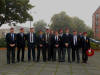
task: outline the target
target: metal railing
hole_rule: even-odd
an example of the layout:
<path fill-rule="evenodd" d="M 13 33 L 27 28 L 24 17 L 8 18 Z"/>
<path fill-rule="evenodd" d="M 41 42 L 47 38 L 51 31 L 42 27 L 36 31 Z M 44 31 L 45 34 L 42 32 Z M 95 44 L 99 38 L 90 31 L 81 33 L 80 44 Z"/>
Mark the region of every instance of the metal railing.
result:
<path fill-rule="evenodd" d="M 100 41 L 96 40 L 92 38 L 90 38 L 90 41 L 95 43 L 99 45 L 100 45 Z"/>

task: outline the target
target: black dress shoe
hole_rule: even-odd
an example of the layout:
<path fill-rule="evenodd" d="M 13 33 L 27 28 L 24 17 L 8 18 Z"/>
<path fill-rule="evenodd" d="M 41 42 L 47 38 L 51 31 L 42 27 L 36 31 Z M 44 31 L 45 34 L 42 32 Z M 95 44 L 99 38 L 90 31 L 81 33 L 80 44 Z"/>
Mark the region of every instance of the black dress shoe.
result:
<path fill-rule="evenodd" d="M 71 63 L 71 61 L 68 61 L 68 63 Z"/>
<path fill-rule="evenodd" d="M 39 62 L 39 60 L 36 61 Z"/>
<path fill-rule="evenodd" d="M 28 60 L 28 62 L 31 62 L 31 60 Z"/>
<path fill-rule="evenodd" d="M 77 61 L 77 63 L 80 63 L 80 61 Z"/>
<path fill-rule="evenodd" d="M 21 61 L 24 62 L 24 60 Z"/>
<path fill-rule="evenodd" d="M 60 61 L 63 62 L 65 62 L 65 60 Z"/>
<path fill-rule="evenodd" d="M 82 63 L 85 63 L 85 61 L 82 61 Z"/>
<path fill-rule="evenodd" d="M 7 64 L 10 64 L 10 62 L 7 62 Z"/>
<path fill-rule="evenodd" d="M 19 63 L 21 61 L 16 61 Z"/>
<path fill-rule="evenodd" d="M 75 62 L 75 60 L 72 60 L 72 62 Z"/>
<path fill-rule="evenodd" d="M 14 61 L 11 63 L 14 64 L 16 62 Z"/>
<path fill-rule="evenodd" d="M 83 62 L 86 64 L 87 64 L 87 61 Z"/>

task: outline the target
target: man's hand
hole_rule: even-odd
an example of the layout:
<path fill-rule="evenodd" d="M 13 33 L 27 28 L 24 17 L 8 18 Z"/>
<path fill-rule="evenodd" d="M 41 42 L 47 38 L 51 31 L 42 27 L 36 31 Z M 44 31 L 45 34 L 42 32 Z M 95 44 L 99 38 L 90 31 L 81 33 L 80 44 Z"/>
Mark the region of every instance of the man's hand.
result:
<path fill-rule="evenodd" d="M 65 43 L 65 45 L 67 48 L 69 44 L 67 43 Z"/>
<path fill-rule="evenodd" d="M 55 47 L 58 48 L 59 46 L 60 45 L 56 44 Z"/>
<path fill-rule="evenodd" d="M 40 43 L 40 47 L 43 47 L 42 43 L 41 45 Z"/>
<path fill-rule="evenodd" d="M 10 44 L 11 47 L 14 47 L 16 45 L 14 44 Z"/>

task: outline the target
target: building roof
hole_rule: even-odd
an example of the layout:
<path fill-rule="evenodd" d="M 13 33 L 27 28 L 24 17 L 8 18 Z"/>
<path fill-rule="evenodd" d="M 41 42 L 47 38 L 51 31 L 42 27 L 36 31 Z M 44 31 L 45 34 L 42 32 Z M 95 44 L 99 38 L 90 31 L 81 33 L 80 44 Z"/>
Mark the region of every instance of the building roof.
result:
<path fill-rule="evenodd" d="M 100 11 L 100 6 L 99 6 L 93 14 L 94 14 L 99 11 Z"/>

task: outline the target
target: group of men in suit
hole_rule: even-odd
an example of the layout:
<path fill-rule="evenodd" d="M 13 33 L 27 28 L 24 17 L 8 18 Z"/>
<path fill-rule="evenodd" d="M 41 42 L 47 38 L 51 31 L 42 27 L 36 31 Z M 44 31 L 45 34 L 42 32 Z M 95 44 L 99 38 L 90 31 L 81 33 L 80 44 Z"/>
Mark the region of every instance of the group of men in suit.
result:
<path fill-rule="evenodd" d="M 79 36 L 77 32 L 78 31 L 73 31 L 73 34 L 71 34 L 69 33 L 69 29 L 67 28 L 66 27 L 65 34 L 61 28 L 59 32 L 57 31 L 53 32 L 55 31 L 48 29 L 47 28 L 45 33 L 43 33 L 41 29 L 38 34 L 37 36 L 35 32 L 34 33 L 34 28 L 30 28 L 30 32 L 27 34 L 24 33 L 24 28 L 20 28 L 20 32 L 17 34 L 14 33 L 14 28 L 11 28 L 10 31 L 10 33 L 7 33 L 6 37 L 7 47 L 7 64 L 10 64 L 10 56 L 12 53 L 12 63 L 15 63 L 15 49 L 17 46 L 17 62 L 21 62 L 20 61 L 24 62 L 24 56 L 26 43 L 27 43 L 28 51 L 28 59 L 29 63 L 31 60 L 31 56 L 34 62 L 35 61 L 39 62 L 40 60 L 40 55 L 42 51 L 42 53 L 43 61 L 46 62 L 47 60 L 50 61 L 56 61 L 57 55 L 56 55 L 58 51 L 58 61 L 61 62 L 65 62 L 65 58 L 66 52 L 67 50 L 68 59 L 68 63 L 75 62 L 76 57 L 77 59 L 77 63 L 80 63 L 80 58 L 79 51 L 81 47 L 82 49 L 82 61 L 83 63 L 87 63 L 88 57 L 86 53 L 86 52 L 90 47 L 90 41 L 88 37 L 87 36 L 87 32 L 84 32 L 82 36 L 81 32 Z M 22 50 L 22 55 L 20 60 L 20 53 Z M 36 48 L 37 50 L 37 54 L 36 53 Z M 71 58 L 71 54 L 72 56 L 72 61 Z M 36 54 L 37 56 L 36 58 Z"/>

